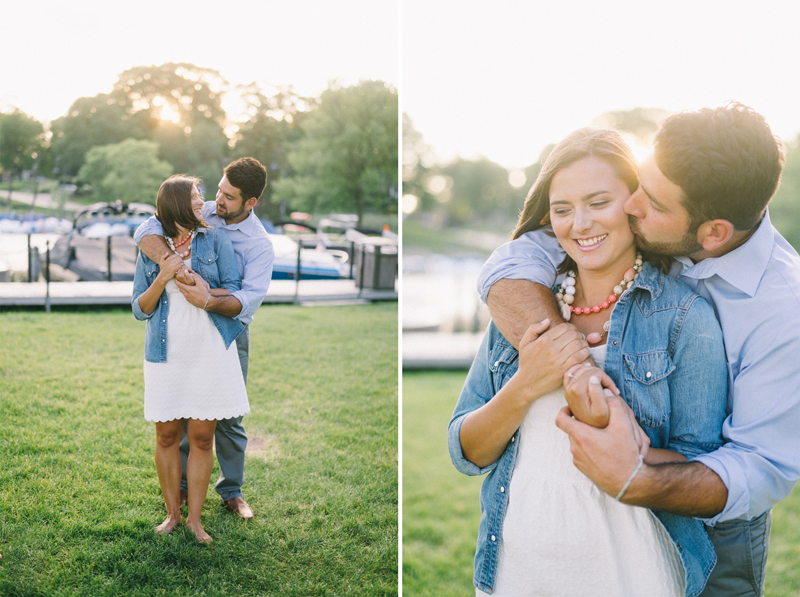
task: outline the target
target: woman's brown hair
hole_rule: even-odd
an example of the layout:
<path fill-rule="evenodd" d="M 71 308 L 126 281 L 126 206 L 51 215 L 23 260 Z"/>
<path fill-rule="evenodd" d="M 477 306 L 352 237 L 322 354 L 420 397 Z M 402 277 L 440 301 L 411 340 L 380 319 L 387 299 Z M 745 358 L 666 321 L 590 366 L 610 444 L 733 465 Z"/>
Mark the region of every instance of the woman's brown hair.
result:
<path fill-rule="evenodd" d="M 201 179 L 185 175 L 174 175 L 162 183 L 156 199 L 156 217 L 160 222 L 165 235 L 174 238 L 178 235 L 177 225 L 189 230 L 200 227 L 209 228 L 208 224 L 197 218 L 192 208 L 192 191 L 195 186 L 200 187 Z"/>
<path fill-rule="evenodd" d="M 616 130 L 587 127 L 576 130 L 556 145 L 547 158 L 536 180 L 529 191 L 512 237 L 516 239 L 525 233 L 536 230 L 550 224 L 549 190 L 553 178 L 557 172 L 585 158 L 596 158 L 606 162 L 626 185 L 632 194 L 638 187 L 638 164 L 632 151 L 620 134 Z M 559 268 L 559 273 L 575 268 L 575 264 L 568 255 Z M 664 267 L 660 262 L 655 265 Z"/>

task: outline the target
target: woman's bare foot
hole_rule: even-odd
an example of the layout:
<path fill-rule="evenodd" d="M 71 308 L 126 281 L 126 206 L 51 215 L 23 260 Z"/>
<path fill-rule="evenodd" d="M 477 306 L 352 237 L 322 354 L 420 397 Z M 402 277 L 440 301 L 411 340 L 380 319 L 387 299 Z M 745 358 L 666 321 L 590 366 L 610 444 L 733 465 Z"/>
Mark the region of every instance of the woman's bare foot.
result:
<path fill-rule="evenodd" d="M 207 544 L 212 542 L 213 540 L 204 530 L 202 524 L 190 522 L 189 523 L 188 519 L 186 524 L 195 535 L 198 542 Z"/>
<path fill-rule="evenodd" d="M 180 515 L 176 516 L 169 515 L 163 523 L 155 528 L 155 532 L 159 534 L 166 535 L 170 534 L 176 526 L 177 526 L 181 523 L 181 519 Z"/>

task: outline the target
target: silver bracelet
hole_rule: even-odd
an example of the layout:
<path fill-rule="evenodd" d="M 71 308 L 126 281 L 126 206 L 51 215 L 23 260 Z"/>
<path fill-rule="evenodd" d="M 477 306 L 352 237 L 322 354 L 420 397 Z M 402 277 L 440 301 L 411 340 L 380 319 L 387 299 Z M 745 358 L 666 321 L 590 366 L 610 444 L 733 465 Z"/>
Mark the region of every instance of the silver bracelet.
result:
<path fill-rule="evenodd" d="M 203 308 L 205 311 L 207 306 L 211 296 L 211 295 L 209 292 L 207 299 Z"/>
<path fill-rule="evenodd" d="M 615 498 L 616 501 L 620 501 L 623 495 L 630 485 L 644 464 L 642 455 L 639 453 L 639 461 L 636 467 Z"/>

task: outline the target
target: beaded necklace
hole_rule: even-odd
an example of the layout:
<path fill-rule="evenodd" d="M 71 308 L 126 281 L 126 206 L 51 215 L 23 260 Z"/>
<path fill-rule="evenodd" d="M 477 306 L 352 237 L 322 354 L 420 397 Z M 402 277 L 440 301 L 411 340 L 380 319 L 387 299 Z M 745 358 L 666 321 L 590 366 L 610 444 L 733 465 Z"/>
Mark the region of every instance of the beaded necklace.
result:
<path fill-rule="evenodd" d="M 642 267 L 642 255 L 637 252 L 633 267 L 626 270 L 623 279 L 613 289 L 607 300 L 597 305 L 582 308 L 573 306 L 576 289 L 575 285 L 577 276 L 575 271 L 570 270 L 556 293 L 556 298 L 559 305 L 562 317 L 565 321 L 569 321 L 572 315 L 587 315 L 591 313 L 598 313 L 602 310 L 607 308 L 616 302 L 624 291 L 631 288 Z M 603 323 L 603 333 L 599 335 L 595 333 L 588 335 L 596 338 L 592 343 L 599 342 L 608 331 L 610 327 L 610 320 Z"/>
<path fill-rule="evenodd" d="M 176 244 L 174 242 L 171 238 L 166 235 L 164 237 L 170 249 L 177 255 L 185 259 L 189 256 L 191 248 L 190 246 L 185 252 L 181 253 L 175 249 L 183 245 L 194 238 L 196 234 L 196 229 L 193 229 L 183 240 Z"/>

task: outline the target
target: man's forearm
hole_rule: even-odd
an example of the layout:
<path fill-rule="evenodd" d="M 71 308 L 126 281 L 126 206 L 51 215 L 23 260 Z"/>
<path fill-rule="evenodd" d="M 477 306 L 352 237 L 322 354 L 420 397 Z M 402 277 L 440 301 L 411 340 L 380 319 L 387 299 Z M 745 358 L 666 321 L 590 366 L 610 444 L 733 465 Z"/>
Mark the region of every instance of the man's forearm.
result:
<path fill-rule="evenodd" d="M 139 245 L 140 251 L 157 264 L 164 254 L 168 254 L 172 253 L 162 235 L 147 235 L 140 240 Z"/>
<path fill-rule="evenodd" d="M 217 296 L 211 295 L 205 310 L 234 318 L 238 316 L 242 310 L 242 306 L 239 300 L 235 297 L 231 295 Z"/>
<path fill-rule="evenodd" d="M 621 501 L 627 504 L 667 511 L 679 515 L 704 518 L 712 518 L 724 509 L 727 499 L 727 489 L 719 476 L 709 468 L 698 462 L 688 462 L 651 465 L 646 465 L 637 475 L 625 493 Z"/>
<path fill-rule="evenodd" d="M 514 347 L 518 349 L 520 341 L 529 326 L 549 318 L 552 325 L 563 322 L 558 309 L 552 290 L 543 285 L 526 280 L 501 279 L 492 286 L 487 297 L 487 302 L 493 321 L 501 333 Z"/>

